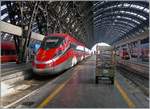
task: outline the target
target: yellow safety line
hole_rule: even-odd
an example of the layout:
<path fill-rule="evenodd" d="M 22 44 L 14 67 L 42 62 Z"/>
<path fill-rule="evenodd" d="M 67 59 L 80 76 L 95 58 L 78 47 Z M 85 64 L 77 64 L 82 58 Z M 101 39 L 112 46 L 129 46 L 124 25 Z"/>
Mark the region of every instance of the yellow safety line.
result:
<path fill-rule="evenodd" d="M 56 88 L 46 99 L 43 99 L 45 100 L 41 102 L 37 107 L 38 108 L 42 108 L 48 105 L 48 103 L 50 103 L 54 98 L 55 97 L 56 97 L 58 93 L 59 95 L 59 93 L 65 86 L 74 76 L 77 72 L 73 74 L 72 74 L 70 78 L 63 83 L 57 87 Z"/>
<path fill-rule="evenodd" d="M 48 106 L 48 102 L 49 104 L 54 98 L 55 97 L 56 97 L 58 93 L 59 95 L 59 93 L 65 86 L 74 76 L 77 72 L 75 73 L 67 80 L 63 83 L 57 87 L 56 88 L 46 99 L 37 106 L 37 108 L 42 108 L 46 106 L 47 104 Z M 127 103 L 129 108 L 135 108 L 135 105 L 132 101 L 128 96 L 127 94 L 121 86 L 117 81 L 118 80 L 115 80 L 115 84 L 117 88 L 123 97 L 124 99 Z"/>
<path fill-rule="evenodd" d="M 115 85 L 119 91 L 121 95 L 122 95 L 124 99 L 127 103 L 129 108 L 135 108 L 136 107 L 132 100 L 130 99 L 125 91 L 117 81 L 116 79 L 115 81 Z"/>

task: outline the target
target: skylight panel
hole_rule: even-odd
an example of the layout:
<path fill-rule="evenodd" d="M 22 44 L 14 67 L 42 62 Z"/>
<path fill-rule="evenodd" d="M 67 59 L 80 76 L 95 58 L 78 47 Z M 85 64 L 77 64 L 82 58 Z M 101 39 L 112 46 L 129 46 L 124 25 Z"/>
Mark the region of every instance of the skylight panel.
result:
<path fill-rule="evenodd" d="M 118 7 L 121 7 L 122 5 L 123 4 L 119 4 Z"/>
<path fill-rule="evenodd" d="M 132 4 L 130 7 L 142 10 L 144 9 L 144 7 L 137 5 Z"/>
<path fill-rule="evenodd" d="M 139 15 L 137 16 L 143 19 L 143 20 L 147 20 L 147 18 L 143 16 Z"/>
<path fill-rule="evenodd" d="M 5 40 L 7 38 L 8 34 L 6 33 L 3 38 Z"/>
<path fill-rule="evenodd" d="M 121 16 L 117 16 L 117 18 L 121 18 Z"/>
<path fill-rule="evenodd" d="M 122 5 L 125 7 L 129 7 L 131 5 L 127 3 L 126 3 Z"/>
<path fill-rule="evenodd" d="M 6 21 L 9 23 L 10 23 L 10 20 Z"/>
<path fill-rule="evenodd" d="M 141 23 L 133 19 L 131 20 L 138 24 L 139 24 Z"/>
<path fill-rule="evenodd" d="M 144 11 L 148 13 L 149 13 L 149 9 L 147 8 L 145 8 Z"/>
<path fill-rule="evenodd" d="M 125 13 L 125 11 L 120 11 L 121 13 Z"/>
<path fill-rule="evenodd" d="M 128 20 L 133 20 L 131 18 L 127 17 L 121 17 Z"/>
<path fill-rule="evenodd" d="M 6 5 L 2 5 L 4 6 L 1 6 L 1 10 L 3 10 L 7 8 Z"/>
<path fill-rule="evenodd" d="M 130 20 L 138 24 L 139 24 L 141 23 L 131 18 L 127 17 L 122 17 L 122 18 Z"/>
<path fill-rule="evenodd" d="M 2 20 L 8 16 L 8 13 L 6 13 L 1 16 L 1 20 Z"/>
<path fill-rule="evenodd" d="M 18 15 L 15 15 L 15 19 L 18 18 Z"/>

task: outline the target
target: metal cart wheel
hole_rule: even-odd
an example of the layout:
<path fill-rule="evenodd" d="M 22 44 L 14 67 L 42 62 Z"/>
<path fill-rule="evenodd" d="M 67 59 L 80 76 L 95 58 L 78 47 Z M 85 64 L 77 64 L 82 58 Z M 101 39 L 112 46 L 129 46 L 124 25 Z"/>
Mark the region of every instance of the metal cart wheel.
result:
<path fill-rule="evenodd" d="M 110 80 L 111 80 L 111 84 L 114 84 L 114 77 L 111 77 Z"/>
<path fill-rule="evenodd" d="M 96 76 L 95 83 L 98 84 L 98 76 Z"/>

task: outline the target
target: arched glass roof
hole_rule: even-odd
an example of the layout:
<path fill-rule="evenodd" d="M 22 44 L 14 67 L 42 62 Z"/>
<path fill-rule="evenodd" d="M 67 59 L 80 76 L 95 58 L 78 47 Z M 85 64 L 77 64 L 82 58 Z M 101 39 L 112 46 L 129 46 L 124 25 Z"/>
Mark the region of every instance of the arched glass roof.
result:
<path fill-rule="evenodd" d="M 109 1 L 104 1 L 50 1 L 1 1 L 1 20 L 7 22 L 8 22 L 21 27 L 24 25 L 29 25 L 34 8 L 35 5 L 38 4 L 38 9 L 36 15 L 32 24 L 32 31 L 42 34 L 49 33 L 54 33 L 59 32 L 68 33 L 90 46 L 97 42 L 95 41 L 101 42 L 105 42 L 111 44 L 116 41 L 122 40 L 123 38 L 135 36 L 138 33 L 145 31 L 149 26 L 149 4 L 148 0 L 140 1 Z M 1 39 L 9 39 L 13 40 L 13 36 L 2 32 Z"/>
<path fill-rule="evenodd" d="M 93 18 L 94 30 L 97 32 L 99 32 L 96 37 L 101 37 L 102 41 L 105 41 L 110 43 L 120 40 L 125 37 L 130 35 L 132 36 L 138 32 L 142 32 L 145 30 L 144 27 L 148 28 L 149 26 L 149 2 L 147 1 L 98 1 L 93 3 Z M 108 40 L 110 36 L 114 38 L 113 41 Z M 110 30 L 109 32 L 107 31 Z"/>

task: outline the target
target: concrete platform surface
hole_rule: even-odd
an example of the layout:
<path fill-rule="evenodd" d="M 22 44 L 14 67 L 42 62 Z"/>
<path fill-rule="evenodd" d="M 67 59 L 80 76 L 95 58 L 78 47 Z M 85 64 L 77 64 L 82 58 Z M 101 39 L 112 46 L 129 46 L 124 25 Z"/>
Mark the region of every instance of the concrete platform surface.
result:
<path fill-rule="evenodd" d="M 57 78 L 49 83 L 42 87 L 37 91 L 33 94 L 25 99 L 20 103 L 16 104 L 17 107 L 28 107 L 49 108 L 126 108 L 130 107 L 134 108 L 139 107 L 149 107 L 148 102 L 149 104 L 148 98 L 134 85 L 127 80 L 121 75 L 116 71 L 115 84 L 111 85 L 109 81 L 100 81 L 100 83 L 99 84 L 95 84 L 95 56 L 93 56 L 88 59 L 80 63 L 73 68 L 65 72 Z M 33 104 L 29 105 L 26 104 L 30 104 L 31 101 L 32 103 Z"/>

